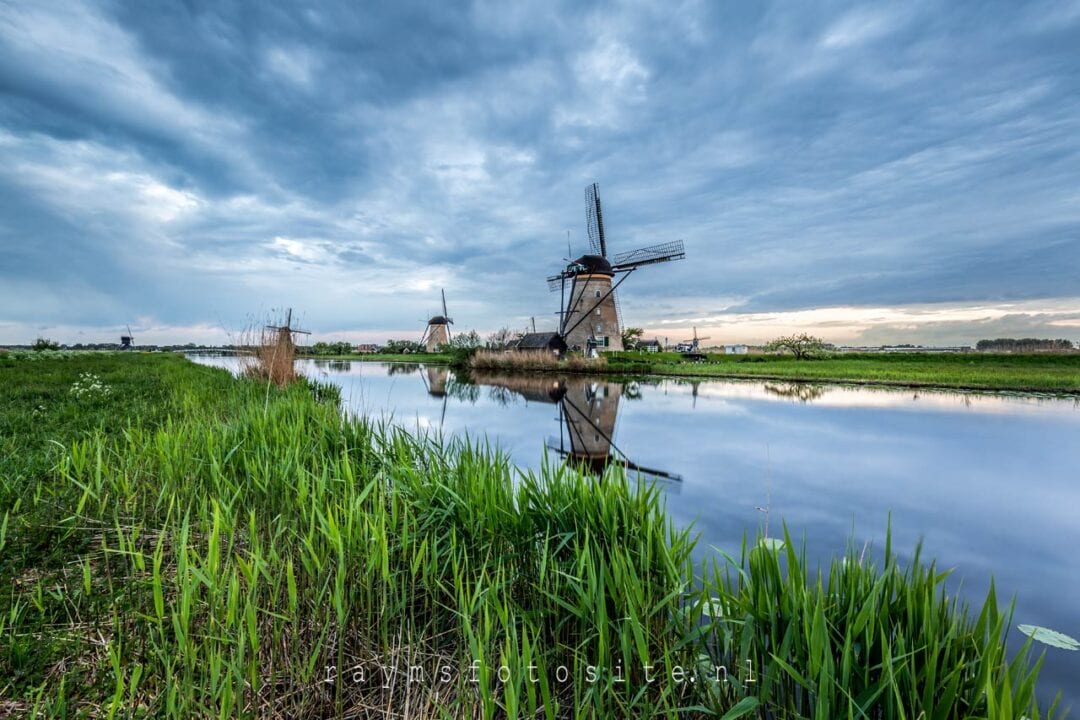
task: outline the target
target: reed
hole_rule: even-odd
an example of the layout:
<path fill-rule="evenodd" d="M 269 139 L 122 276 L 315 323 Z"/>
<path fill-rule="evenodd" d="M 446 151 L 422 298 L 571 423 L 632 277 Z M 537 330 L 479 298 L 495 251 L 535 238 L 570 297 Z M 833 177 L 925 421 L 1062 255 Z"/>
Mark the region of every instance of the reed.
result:
<path fill-rule="evenodd" d="M 756 697 L 782 717 L 997 718 L 1058 716 L 1056 699 L 1046 711 L 1040 710 L 1035 687 L 1042 659 L 1036 659 L 1029 639 L 1011 659 L 1006 656 L 1006 641 L 1013 607 L 1000 608 L 993 583 L 978 612 L 945 591 L 945 579 L 951 574 L 924 560 L 918 547 L 909 563 L 902 564 L 892 548 L 889 532 L 880 558 L 871 561 L 865 548 L 849 547 L 848 552 L 814 573 L 802 549 L 796 549 L 785 527 L 783 540 L 761 537 L 743 544 L 740 559 L 728 557 L 710 564 L 696 601 L 686 608 L 687 628 L 703 628 L 703 658 L 730 667 L 754 661 Z"/>
<path fill-rule="evenodd" d="M 295 381 L 297 377 L 295 362 L 297 351 L 291 332 L 284 328 L 265 326 L 260 329 L 250 329 L 244 334 L 248 341 L 241 343 L 249 348 L 248 352 L 240 355 L 242 372 L 249 377 L 282 387 Z"/>
<path fill-rule="evenodd" d="M 470 357 L 469 366 L 470 370 L 509 372 L 565 371 L 570 372 L 601 372 L 606 365 L 606 361 L 602 356 L 598 358 L 588 358 L 578 355 L 571 355 L 564 359 L 560 359 L 549 351 L 501 351 L 479 350 Z"/>
<path fill-rule="evenodd" d="M 942 591 L 944 574 L 918 556 L 904 568 L 888 547 L 877 565 L 851 552 L 817 575 L 789 540 L 745 543 L 739 559 L 717 554 L 702 566 L 693 565 L 694 537 L 670 523 L 659 491 L 614 471 L 598 481 L 551 461 L 536 473 L 520 473 L 498 451 L 473 443 L 416 437 L 394 427 L 343 417 L 332 392 L 303 380 L 281 387 L 231 378 L 225 372 L 185 365 L 177 358 L 134 356 L 93 368 L 116 392 L 78 407 L 111 422 L 89 423 L 63 439 L 47 463 L 27 462 L 3 512 L 1 581 L 12 590 L 0 598 L 0 702 L 15 715 L 47 717 L 330 717 L 392 714 L 407 717 L 934 717 L 1052 717 L 1033 698 L 1039 666 L 1026 646 L 1017 657 L 1005 658 L 1007 618 L 992 591 L 977 616 Z M 114 399 L 128 383 L 149 384 L 161 390 L 156 414 L 123 415 Z M 757 683 L 733 672 L 721 683 L 717 667 L 740 668 L 752 661 Z M 58 379 L 87 369 L 66 359 Z M 47 452 L 27 438 L 19 453 Z"/>

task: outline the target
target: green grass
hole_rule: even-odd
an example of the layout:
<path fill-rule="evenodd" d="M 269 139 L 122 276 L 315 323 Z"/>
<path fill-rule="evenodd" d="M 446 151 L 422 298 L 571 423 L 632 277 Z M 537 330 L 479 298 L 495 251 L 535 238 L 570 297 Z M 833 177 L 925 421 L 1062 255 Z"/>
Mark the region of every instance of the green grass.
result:
<path fill-rule="evenodd" d="M 914 387 L 935 387 L 960 389 L 1080 394 L 1080 354 L 994 354 L 990 353 L 950 354 L 910 353 L 844 354 L 819 359 L 795 360 L 791 356 L 769 355 L 707 355 L 707 362 L 687 362 L 678 353 L 609 353 L 605 372 L 708 377 L 776 379 L 781 380 L 875 384 Z"/>
<path fill-rule="evenodd" d="M 191 363 L 180 356 L 171 354 L 135 355 L 124 353 L 47 351 L 39 353 L 0 353 L 0 489 L 0 500 L 6 503 L 40 478 L 71 441 L 97 432 L 107 436 L 120 435 L 127 424 L 155 427 L 187 404 L 224 408 L 234 384 L 227 375 Z M 95 374 L 109 388 L 109 393 L 92 393 L 76 398 L 71 389 L 83 373 Z M 188 395 L 174 391 L 180 383 L 186 383 L 193 392 Z"/>
<path fill-rule="evenodd" d="M 658 491 L 613 473 L 598 481 L 556 464 L 522 476 L 501 455 L 477 445 L 437 442 L 340 416 L 333 391 L 304 382 L 279 391 L 171 356 L 131 353 L 29 361 L 0 360 L 0 423 L 7 434 L 0 557 L 0 710 L 24 717 L 333 717 L 391 710 L 406 717 L 748 717 L 990 717 L 1045 717 L 1032 698 L 1038 668 L 1027 649 L 1007 661 L 1003 643 L 1008 620 L 992 592 L 976 615 L 943 593 L 944 574 L 919 559 L 903 567 L 888 547 L 877 566 L 849 552 L 815 577 L 789 539 L 782 550 L 748 543 L 737 560 L 718 555 L 701 567 L 691 565 L 695 539 L 669 522 Z M 74 393 L 69 388 L 89 371 L 110 391 Z M 737 673 L 720 683 L 717 668 L 753 665 L 756 683 Z M 425 678 L 409 683 L 409 667 L 421 668 Z"/>

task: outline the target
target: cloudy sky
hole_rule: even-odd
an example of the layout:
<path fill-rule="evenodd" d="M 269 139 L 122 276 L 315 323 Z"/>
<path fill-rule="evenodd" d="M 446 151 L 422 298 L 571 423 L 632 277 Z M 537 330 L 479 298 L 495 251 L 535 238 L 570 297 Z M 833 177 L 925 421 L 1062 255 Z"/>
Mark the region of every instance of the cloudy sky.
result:
<path fill-rule="evenodd" d="M 585 249 L 584 186 L 599 181 L 611 251 L 682 238 L 687 260 L 643 269 L 627 280 L 621 301 L 626 321 L 675 340 L 696 326 L 715 341 L 757 341 L 797 327 L 839 342 L 972 342 L 982 337 L 1031 334 L 1080 340 L 1080 2 L 902 2 L 894 4 L 696 2 L 332 3 L 188 2 L 0 2 L 0 343 L 21 343 L 43 333 L 65 342 L 113 341 L 127 323 L 141 342 L 222 340 L 273 308 L 293 306 L 317 338 L 374 341 L 419 335 L 444 286 L 458 329 L 553 324 L 558 301 L 543 282 L 567 253 L 567 231 L 575 254 Z"/>

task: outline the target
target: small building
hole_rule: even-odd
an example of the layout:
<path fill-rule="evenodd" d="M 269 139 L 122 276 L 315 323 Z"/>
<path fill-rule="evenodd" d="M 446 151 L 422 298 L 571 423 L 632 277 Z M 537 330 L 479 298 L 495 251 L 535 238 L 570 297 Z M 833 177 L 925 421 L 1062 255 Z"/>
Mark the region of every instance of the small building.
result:
<path fill-rule="evenodd" d="M 524 351 L 548 351 L 561 356 L 567 349 L 567 344 L 563 338 L 556 332 L 543 332 L 539 333 L 528 333 L 521 337 L 513 346 L 513 350 Z"/>
<path fill-rule="evenodd" d="M 354 347 L 354 352 L 357 354 L 375 354 L 379 352 L 379 346 L 374 344 L 359 344 Z"/>
<path fill-rule="evenodd" d="M 662 345 L 658 339 L 652 339 L 650 340 L 644 340 L 638 343 L 638 349 L 644 352 L 660 352 L 662 349 Z"/>
<path fill-rule="evenodd" d="M 748 346 L 743 344 L 736 344 L 732 345 L 723 345 L 725 354 L 736 354 L 738 355 L 747 354 L 749 350 Z"/>

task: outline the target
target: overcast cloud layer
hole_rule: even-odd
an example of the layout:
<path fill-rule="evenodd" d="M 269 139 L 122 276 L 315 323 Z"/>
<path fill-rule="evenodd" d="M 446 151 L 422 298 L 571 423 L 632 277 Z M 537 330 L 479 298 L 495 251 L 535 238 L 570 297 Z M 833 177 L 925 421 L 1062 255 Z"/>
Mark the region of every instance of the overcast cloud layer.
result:
<path fill-rule="evenodd" d="M 688 260 L 635 272 L 621 297 L 625 320 L 674 340 L 696 323 L 718 341 L 756 341 L 801 326 L 839 342 L 972 342 L 980 337 L 1027 334 L 1080 338 L 1080 2 L 843 4 L 699 2 L 613 3 L 321 3 L 310 10 L 299 3 L 15 2 L 0 0 L 0 343 L 28 342 L 42 331 L 67 342 L 111 340 L 126 323 L 142 341 L 221 340 L 252 314 L 292 305 L 319 337 L 378 341 L 421 332 L 444 286 L 459 329 L 552 324 L 559 303 L 543 282 L 567 253 L 584 251 L 583 187 L 599 180 L 611 250 L 682 238 Z"/>

